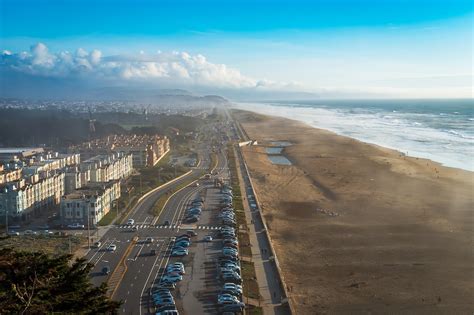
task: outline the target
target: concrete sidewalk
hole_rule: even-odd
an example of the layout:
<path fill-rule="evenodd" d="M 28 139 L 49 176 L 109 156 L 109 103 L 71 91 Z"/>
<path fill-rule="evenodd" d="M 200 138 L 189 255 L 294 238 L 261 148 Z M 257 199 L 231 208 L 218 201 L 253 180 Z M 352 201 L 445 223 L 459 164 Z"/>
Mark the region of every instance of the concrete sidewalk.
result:
<path fill-rule="evenodd" d="M 234 152 L 239 166 L 237 169 L 241 190 L 243 200 L 243 204 L 251 247 L 252 256 L 251 260 L 254 264 L 260 295 L 260 301 L 248 301 L 253 305 L 259 305 L 262 307 L 264 314 L 290 314 L 289 308 L 287 304 L 282 305 L 281 301 L 285 294 L 281 284 L 275 263 L 272 256 L 272 252 L 270 244 L 264 229 L 265 229 L 259 212 L 251 210 L 247 197 L 247 189 L 249 182 L 242 176 L 245 172 L 239 152 Z"/>

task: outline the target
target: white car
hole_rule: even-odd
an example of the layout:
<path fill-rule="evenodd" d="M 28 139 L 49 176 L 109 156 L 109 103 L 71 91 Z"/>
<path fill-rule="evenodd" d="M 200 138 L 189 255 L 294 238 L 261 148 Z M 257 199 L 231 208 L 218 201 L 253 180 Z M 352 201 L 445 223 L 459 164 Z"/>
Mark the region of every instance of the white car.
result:
<path fill-rule="evenodd" d="M 128 219 L 127 224 L 128 225 L 134 225 L 134 220 L 132 219 Z"/>
<path fill-rule="evenodd" d="M 25 230 L 24 233 L 24 235 L 37 235 L 37 232 L 30 230 Z"/>
<path fill-rule="evenodd" d="M 85 226 L 82 224 L 76 223 L 72 223 L 74 224 L 70 224 L 66 227 L 73 229 L 84 229 Z"/>
<path fill-rule="evenodd" d="M 102 244 L 100 241 L 96 241 L 93 246 L 96 248 L 100 248 Z"/>
<path fill-rule="evenodd" d="M 208 236 L 205 236 L 203 240 L 206 242 L 212 242 L 213 239 L 211 235 L 206 235 Z"/>
<path fill-rule="evenodd" d="M 118 247 L 114 244 L 112 244 L 108 246 L 107 249 L 109 251 L 110 251 L 114 252 L 117 248 Z"/>

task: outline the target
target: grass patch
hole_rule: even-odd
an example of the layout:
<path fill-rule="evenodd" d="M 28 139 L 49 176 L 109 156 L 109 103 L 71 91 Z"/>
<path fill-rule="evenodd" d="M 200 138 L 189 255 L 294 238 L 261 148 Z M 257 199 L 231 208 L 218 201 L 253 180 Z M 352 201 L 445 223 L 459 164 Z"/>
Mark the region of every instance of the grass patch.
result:
<path fill-rule="evenodd" d="M 241 261 L 241 267 L 242 275 L 244 286 L 244 295 L 250 298 L 257 299 L 260 297 L 258 284 L 256 280 L 255 269 L 254 264 L 253 262 Z"/>
<path fill-rule="evenodd" d="M 117 214 L 117 212 L 115 209 L 111 209 L 98 223 L 99 226 L 106 226 L 112 223 L 112 221 L 116 218 Z"/>
<path fill-rule="evenodd" d="M 73 253 L 82 245 L 87 242 L 87 237 L 79 236 L 61 236 L 57 235 L 49 236 L 44 236 L 40 235 L 36 236 L 28 236 L 20 235 L 22 236 L 4 237 L 0 239 L 0 248 L 10 247 L 24 251 L 33 252 L 42 251 L 49 254 L 55 255 L 59 255 Z"/>
<path fill-rule="evenodd" d="M 251 315 L 263 315 L 263 308 L 258 306 L 249 305 L 247 306 L 246 307 L 246 314 Z"/>
<path fill-rule="evenodd" d="M 238 235 L 239 247 L 239 251 L 241 256 L 250 257 L 252 256 L 251 250 L 249 237 L 248 233 L 239 232 Z"/>

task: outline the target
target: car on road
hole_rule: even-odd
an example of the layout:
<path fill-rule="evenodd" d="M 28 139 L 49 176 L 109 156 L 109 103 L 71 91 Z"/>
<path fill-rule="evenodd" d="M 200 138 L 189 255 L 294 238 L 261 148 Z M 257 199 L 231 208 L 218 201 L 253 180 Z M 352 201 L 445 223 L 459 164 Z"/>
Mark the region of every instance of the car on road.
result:
<path fill-rule="evenodd" d="M 11 236 L 18 236 L 21 234 L 19 232 L 10 230 L 9 232 L 8 230 L 8 235 Z"/>
<path fill-rule="evenodd" d="M 107 251 L 112 251 L 112 252 L 116 251 L 117 247 L 115 244 L 111 244 L 107 247 Z"/>
<path fill-rule="evenodd" d="M 41 234 L 45 236 L 49 236 L 54 235 L 54 232 L 50 231 L 46 229 L 46 230 L 41 231 Z"/>
<path fill-rule="evenodd" d="M 100 241 L 96 241 L 93 245 L 94 248 L 100 248 L 102 244 Z"/>
<path fill-rule="evenodd" d="M 128 219 L 127 224 L 128 225 L 134 225 L 135 222 L 134 219 Z"/>
<path fill-rule="evenodd" d="M 155 240 L 151 237 L 147 237 L 145 240 L 146 243 L 153 243 L 154 241 Z"/>
<path fill-rule="evenodd" d="M 37 235 L 37 232 L 30 230 L 26 230 L 22 233 L 25 235 Z"/>
<path fill-rule="evenodd" d="M 206 235 L 203 239 L 204 242 L 212 242 L 213 238 L 211 235 Z"/>
<path fill-rule="evenodd" d="M 165 220 L 164 223 L 165 226 L 169 226 L 170 225 L 170 221 L 169 220 Z"/>
<path fill-rule="evenodd" d="M 68 228 L 73 229 L 83 229 L 85 228 L 84 224 L 77 223 L 74 223 L 67 225 Z"/>
<path fill-rule="evenodd" d="M 108 275 L 110 272 L 110 267 L 108 266 L 104 266 L 101 271 L 103 275 Z"/>
<path fill-rule="evenodd" d="M 157 255 L 156 254 L 156 250 L 155 249 L 151 249 L 150 251 L 150 255 L 153 256 Z"/>

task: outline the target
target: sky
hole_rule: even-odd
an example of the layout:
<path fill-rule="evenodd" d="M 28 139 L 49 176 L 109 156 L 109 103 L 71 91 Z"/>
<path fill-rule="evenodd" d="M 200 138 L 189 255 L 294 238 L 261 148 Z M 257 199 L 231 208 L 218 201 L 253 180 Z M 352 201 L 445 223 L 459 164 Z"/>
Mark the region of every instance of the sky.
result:
<path fill-rule="evenodd" d="M 62 0 L 0 0 L 0 96 L 29 93 L 27 87 L 53 88 L 72 87 L 139 86 L 153 89 L 180 88 L 198 93 L 219 94 L 233 98 L 299 98 L 303 97 L 354 98 L 472 98 L 473 84 L 473 1 L 455 0 L 317 0 L 310 1 L 294 0 L 186 1 Z"/>

